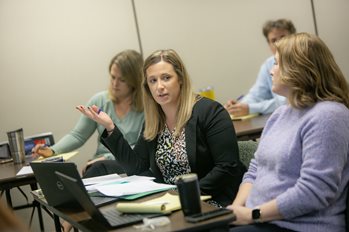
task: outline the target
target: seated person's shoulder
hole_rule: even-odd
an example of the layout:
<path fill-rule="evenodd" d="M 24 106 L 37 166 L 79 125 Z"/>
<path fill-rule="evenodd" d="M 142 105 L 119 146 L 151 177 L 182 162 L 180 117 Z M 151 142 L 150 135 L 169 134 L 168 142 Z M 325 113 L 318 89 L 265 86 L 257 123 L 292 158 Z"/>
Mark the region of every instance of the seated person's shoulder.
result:
<path fill-rule="evenodd" d="M 323 101 L 325 102 L 320 102 L 316 103 L 312 110 L 313 117 L 328 118 L 334 118 L 343 117 L 348 119 L 349 122 L 349 109 L 343 104 L 337 102 L 331 101 Z"/>
<path fill-rule="evenodd" d="M 231 121 L 230 117 L 228 113 L 225 109 L 219 102 L 206 98 L 200 98 L 195 104 L 193 110 L 193 115 L 191 116 L 199 118 L 200 121 L 205 121 L 209 120 L 209 121 L 215 118 L 225 118 Z"/>
<path fill-rule="evenodd" d="M 103 91 L 99 92 L 95 94 L 90 98 L 89 103 L 90 104 L 94 104 L 99 105 L 103 104 L 109 99 L 108 95 L 108 91 Z"/>
<path fill-rule="evenodd" d="M 91 98 L 91 99 L 102 98 L 108 98 L 108 91 L 104 90 L 105 91 L 101 91 L 94 94 Z"/>
<path fill-rule="evenodd" d="M 194 110 L 199 110 L 206 111 L 218 108 L 220 107 L 223 108 L 223 107 L 219 102 L 203 97 L 196 102 L 194 106 Z"/>

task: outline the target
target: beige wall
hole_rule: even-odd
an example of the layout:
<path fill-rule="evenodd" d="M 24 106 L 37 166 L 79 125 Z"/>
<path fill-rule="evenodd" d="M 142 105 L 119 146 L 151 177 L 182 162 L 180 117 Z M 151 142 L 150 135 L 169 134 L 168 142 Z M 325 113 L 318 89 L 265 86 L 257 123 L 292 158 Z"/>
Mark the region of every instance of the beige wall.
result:
<path fill-rule="evenodd" d="M 325 0 L 314 0 L 316 14 L 318 25 L 318 31 L 319 35 L 325 42 L 329 47 L 333 53 L 337 62 L 341 68 L 348 81 L 349 79 L 349 17 L 349 0 L 336 0 L 332 2 Z"/>
<path fill-rule="evenodd" d="M 217 101 L 224 102 L 229 98 L 235 98 L 248 91 L 249 87 L 254 83 L 260 66 L 265 59 L 272 55 L 262 34 L 262 25 L 266 20 L 284 17 L 291 19 L 297 27 L 298 31 L 306 31 L 314 33 L 310 2 L 302 0 L 285 1 L 273 0 L 262 0 L 237 1 L 225 0 L 216 1 L 210 0 L 178 0 L 174 1 L 152 0 L 136 0 L 142 41 L 145 55 L 158 48 L 174 48 L 179 52 L 185 62 L 193 80 L 195 90 L 211 85 L 215 88 Z"/>
<path fill-rule="evenodd" d="M 105 0 L 101 1 L 89 0 L 30 0 L 26 1 L 16 0 L 0 0 L 0 104 L 2 108 L 0 124 L 0 141 L 7 140 L 5 131 L 23 127 L 25 136 L 31 135 L 47 131 L 52 131 L 57 141 L 74 126 L 80 115 L 75 109 L 76 104 L 85 104 L 93 94 L 107 88 L 109 79 L 108 67 L 110 59 L 117 53 L 125 48 L 138 49 L 138 42 L 131 2 L 127 0 Z M 97 139 L 95 135 L 81 151 L 82 155 L 77 160 L 79 164 L 91 157 L 95 150 Z"/>

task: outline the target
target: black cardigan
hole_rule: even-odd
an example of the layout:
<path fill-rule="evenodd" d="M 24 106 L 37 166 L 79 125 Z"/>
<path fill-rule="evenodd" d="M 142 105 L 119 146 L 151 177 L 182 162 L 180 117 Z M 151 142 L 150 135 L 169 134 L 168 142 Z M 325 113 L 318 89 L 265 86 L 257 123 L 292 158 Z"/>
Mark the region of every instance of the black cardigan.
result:
<path fill-rule="evenodd" d="M 185 127 L 185 132 L 186 148 L 190 167 L 192 172 L 198 175 L 200 187 L 202 193 L 211 195 L 214 200 L 225 206 L 232 202 L 238 190 L 245 169 L 241 163 L 239 157 L 237 141 L 232 121 L 226 110 L 218 103 L 203 97 L 194 105 L 192 115 Z M 101 141 L 114 155 L 116 159 L 122 166 L 128 175 L 134 175 L 143 173 L 150 170 L 157 182 L 164 182 L 162 175 L 155 161 L 155 153 L 157 142 L 157 138 L 151 141 L 146 141 L 141 134 L 133 150 L 129 145 L 119 130 L 115 129 L 109 137 L 106 131 L 102 134 Z"/>

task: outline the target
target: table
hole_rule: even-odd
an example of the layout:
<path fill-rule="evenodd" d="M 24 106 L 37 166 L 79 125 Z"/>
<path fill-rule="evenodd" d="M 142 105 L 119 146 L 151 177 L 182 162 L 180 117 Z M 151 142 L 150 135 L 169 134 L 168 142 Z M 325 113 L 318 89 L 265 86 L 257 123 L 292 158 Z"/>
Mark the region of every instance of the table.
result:
<path fill-rule="evenodd" d="M 233 121 L 234 126 L 237 138 L 237 139 L 241 141 L 246 140 L 255 140 L 260 137 L 264 127 L 266 123 L 270 116 L 270 114 L 266 114 L 268 115 L 260 115 L 256 117 L 248 119 L 243 120 Z"/>
<path fill-rule="evenodd" d="M 13 162 L 5 163 L 0 165 L 0 186 L 1 196 L 5 192 L 7 203 L 13 210 L 17 210 L 27 208 L 33 208 L 32 215 L 31 214 L 30 225 L 32 220 L 35 209 L 37 209 L 40 227 L 40 231 L 44 231 L 44 226 L 40 204 L 35 200 L 29 203 L 23 205 L 13 206 L 11 195 L 11 189 L 19 187 L 26 185 L 30 185 L 32 191 L 38 189 L 37 183 L 34 174 L 31 174 L 16 176 L 17 173 L 23 166 L 28 165 L 28 160 L 26 160 L 26 163 L 20 164 L 14 164 Z M 20 189 L 19 189 L 26 199 L 28 199 L 25 193 Z"/>
<path fill-rule="evenodd" d="M 35 199 L 41 204 L 46 207 L 56 215 L 61 218 L 62 218 L 70 223 L 79 230 L 88 232 L 97 231 L 109 231 L 126 232 L 143 231 L 140 229 L 134 229 L 133 225 L 120 228 L 116 229 L 108 230 L 91 219 L 87 213 L 81 210 L 67 209 L 56 207 L 52 207 L 47 204 L 46 200 L 35 191 L 32 192 Z M 183 214 L 181 210 L 172 213 L 169 217 L 171 224 L 151 230 L 155 232 L 172 231 L 200 231 L 204 230 L 227 231 L 229 223 L 234 219 L 234 215 L 230 214 L 221 216 L 198 223 L 189 223 L 185 221 Z M 204 202 L 202 202 L 202 211 L 204 212 L 209 211 L 215 209 L 215 207 Z M 158 197 L 166 193 L 158 193 L 138 200 L 136 200 L 140 202 L 148 200 L 154 198 Z M 115 202 L 103 207 L 109 207 L 107 208 L 115 207 Z M 139 223 L 135 225 L 141 225 Z"/>

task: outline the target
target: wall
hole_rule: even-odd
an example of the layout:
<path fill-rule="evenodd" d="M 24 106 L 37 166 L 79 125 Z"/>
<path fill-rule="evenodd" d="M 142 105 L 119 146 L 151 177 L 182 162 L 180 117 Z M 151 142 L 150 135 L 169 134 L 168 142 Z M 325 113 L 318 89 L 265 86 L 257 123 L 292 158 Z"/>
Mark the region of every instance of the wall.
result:
<path fill-rule="evenodd" d="M 349 1 L 345 0 L 336 0 L 330 3 L 325 0 L 314 0 L 315 9 L 318 26 L 318 31 L 319 35 L 326 43 L 333 53 L 335 58 L 347 80 L 349 80 L 349 39 L 349 28 L 347 24 L 349 21 Z"/>

